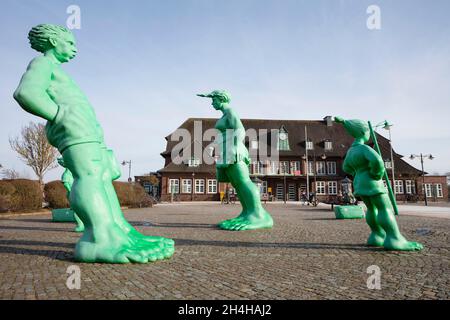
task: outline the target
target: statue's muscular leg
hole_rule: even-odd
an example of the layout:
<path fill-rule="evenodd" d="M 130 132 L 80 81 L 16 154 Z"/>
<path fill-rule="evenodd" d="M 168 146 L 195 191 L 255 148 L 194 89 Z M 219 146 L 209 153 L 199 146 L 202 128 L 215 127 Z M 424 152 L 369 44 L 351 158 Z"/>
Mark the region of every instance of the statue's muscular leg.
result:
<path fill-rule="evenodd" d="M 112 150 L 104 148 L 101 149 L 104 153 L 105 167 L 109 169 L 104 171 L 103 179 L 104 177 L 105 188 L 111 205 L 113 217 L 115 221 L 122 229 L 126 233 L 131 237 L 138 241 L 161 242 L 161 247 L 165 246 L 173 248 L 174 242 L 172 239 L 155 236 L 147 236 L 140 233 L 132 226 L 128 222 L 125 218 L 121 209 L 119 201 L 112 182 L 113 180 L 117 180 L 121 174 L 120 169 L 115 158 Z"/>
<path fill-rule="evenodd" d="M 372 196 L 371 199 L 372 203 L 377 207 L 378 213 L 377 220 L 386 233 L 385 241 L 383 245 L 385 249 L 390 250 L 410 251 L 419 250 L 423 249 L 423 245 L 419 243 L 406 240 L 400 232 L 392 208 L 391 210 L 390 200 L 386 194 L 379 194 L 381 195 Z"/>
<path fill-rule="evenodd" d="M 254 183 L 250 179 L 247 165 L 240 161 L 239 163 L 232 165 L 228 169 L 232 184 L 236 189 L 239 199 L 244 206 L 245 203 L 245 214 L 225 224 L 220 224 L 219 226 L 224 229 L 238 231 L 271 228 L 273 225 L 273 220 L 269 213 L 263 208 L 261 202 L 258 190 Z"/>
<path fill-rule="evenodd" d="M 74 182 L 71 193 L 71 205 L 85 225 L 85 231 L 75 247 L 75 260 L 86 262 L 126 263 L 131 262 L 145 263 L 149 261 L 156 261 L 167 254 L 161 254 L 162 250 L 159 245 L 153 245 L 149 242 L 145 245 L 139 244 L 127 235 L 115 222 L 112 215 L 112 209 L 105 188 L 103 177 L 104 169 L 103 156 L 99 143 L 85 143 L 68 147 L 63 153 L 64 160 L 74 177 Z"/>
<path fill-rule="evenodd" d="M 370 197 L 362 197 L 363 200 L 367 208 L 366 217 L 366 221 L 369 226 L 371 230 L 371 233 L 367 241 L 367 245 L 371 246 L 382 247 L 384 243 L 386 234 L 382 227 L 378 224 L 377 220 L 378 210 L 376 206 L 371 202 Z"/>
<path fill-rule="evenodd" d="M 240 214 L 236 217 L 231 219 L 225 220 L 218 224 L 219 228 L 227 230 L 232 226 L 243 221 L 244 221 L 245 217 L 247 214 L 247 210 L 246 199 L 243 199 L 239 198 L 240 203 L 242 207 L 242 210 Z M 231 167 L 229 167 L 221 169 L 221 175 L 226 175 L 227 179 L 231 184 L 238 195 L 242 192 L 238 191 L 239 187 L 240 189 L 240 185 L 228 175 L 229 169 Z"/>

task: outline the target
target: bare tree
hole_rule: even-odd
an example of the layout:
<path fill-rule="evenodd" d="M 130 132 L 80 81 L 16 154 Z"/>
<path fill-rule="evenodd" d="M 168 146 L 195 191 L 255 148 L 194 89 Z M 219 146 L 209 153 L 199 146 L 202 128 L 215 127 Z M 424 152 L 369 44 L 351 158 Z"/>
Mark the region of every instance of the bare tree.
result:
<path fill-rule="evenodd" d="M 12 149 L 18 153 L 20 159 L 30 166 L 38 178 L 40 184 L 43 188 L 43 179 L 46 172 L 51 169 L 57 167 L 56 160 L 58 153 L 57 149 L 50 145 L 47 140 L 45 130 L 45 126 L 41 123 L 35 124 L 37 123 L 30 122 L 28 126 L 23 127 L 20 134 L 22 135 L 8 139 Z"/>
<path fill-rule="evenodd" d="M 13 169 L 2 169 L 0 173 L 4 179 L 18 179 L 20 178 L 20 174 L 15 170 Z"/>

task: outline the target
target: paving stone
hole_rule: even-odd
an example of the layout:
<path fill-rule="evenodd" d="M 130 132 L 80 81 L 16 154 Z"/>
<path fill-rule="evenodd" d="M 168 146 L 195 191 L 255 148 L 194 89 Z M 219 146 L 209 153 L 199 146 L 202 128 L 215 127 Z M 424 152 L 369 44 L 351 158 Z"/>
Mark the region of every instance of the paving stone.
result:
<path fill-rule="evenodd" d="M 294 204 L 266 204 L 267 209 L 274 215 L 275 227 L 271 230 L 236 232 L 219 230 L 214 225 L 222 220 L 232 218 L 239 213 L 240 206 L 205 203 L 192 204 L 158 205 L 153 208 L 127 210 L 126 217 L 141 233 L 174 238 L 177 252 L 170 260 L 140 265 L 79 264 L 73 261 L 73 248 L 80 235 L 73 232 L 73 223 L 52 223 L 49 215 L 41 215 L 0 219 L 0 299 L 232 299 L 450 299 L 450 220 L 425 217 L 398 216 L 401 230 L 407 238 L 424 243 L 425 249 L 419 253 L 390 252 L 364 246 L 370 230 L 364 220 L 335 220 L 333 212 L 325 209 L 304 207 Z M 67 289 L 67 267 L 75 264 L 81 267 L 81 289 Z M 367 268 L 372 265 L 380 266 L 381 273 L 381 290 L 369 290 L 366 284 L 368 277 Z M 417 230 L 432 230 L 432 232 L 417 232 Z"/>

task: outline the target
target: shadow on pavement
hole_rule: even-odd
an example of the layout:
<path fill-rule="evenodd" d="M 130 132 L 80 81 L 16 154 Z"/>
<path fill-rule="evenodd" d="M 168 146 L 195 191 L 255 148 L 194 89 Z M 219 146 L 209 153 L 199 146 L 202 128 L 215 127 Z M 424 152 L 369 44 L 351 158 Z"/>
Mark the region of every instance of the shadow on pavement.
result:
<path fill-rule="evenodd" d="M 232 247 L 248 247 L 271 248 L 288 248 L 311 249 L 343 249 L 363 251 L 384 251 L 384 248 L 379 248 L 369 247 L 364 244 L 345 244 L 323 243 L 273 243 L 251 242 L 225 241 L 197 240 L 172 238 L 175 242 L 175 247 L 180 246 L 209 246 Z"/>
<path fill-rule="evenodd" d="M 218 229 L 216 224 L 212 224 L 194 223 L 160 223 L 156 224 L 152 223 L 150 225 L 151 227 L 155 227 L 180 228 L 195 228 Z"/>
<path fill-rule="evenodd" d="M 0 240 L 0 253 L 7 253 L 29 255 L 37 255 L 51 258 L 56 260 L 73 261 L 73 250 L 76 244 L 72 243 L 44 242 L 40 241 L 14 240 Z M 70 252 L 58 250 L 38 249 L 34 249 L 17 247 L 9 246 L 10 245 L 39 246 L 53 247 L 66 248 L 71 249 Z"/>
<path fill-rule="evenodd" d="M 38 231 L 49 231 L 68 232 L 73 231 L 73 227 L 72 226 L 69 228 L 55 228 L 37 227 L 17 226 L 0 226 L 0 231 L 1 229 L 8 230 L 19 230 Z"/>
<path fill-rule="evenodd" d="M 51 218 L 39 219 L 33 219 L 27 218 L 25 219 L 6 219 L 9 221 L 27 222 L 36 223 L 56 223 L 58 222 L 53 222 Z"/>

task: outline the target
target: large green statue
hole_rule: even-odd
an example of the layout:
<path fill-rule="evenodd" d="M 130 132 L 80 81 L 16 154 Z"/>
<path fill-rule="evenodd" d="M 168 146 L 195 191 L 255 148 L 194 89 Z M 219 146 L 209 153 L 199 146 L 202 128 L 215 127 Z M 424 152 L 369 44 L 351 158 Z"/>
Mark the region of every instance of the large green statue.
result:
<path fill-rule="evenodd" d="M 420 243 L 407 241 L 401 233 L 397 224 L 394 214 L 392 205 L 382 180 L 385 170 L 383 161 L 380 155 L 373 149 L 366 144 L 370 138 L 370 130 L 367 122 L 360 120 L 345 120 L 340 117 L 335 117 L 335 121 L 343 124 L 347 132 L 355 139 L 352 145 L 348 151 L 343 164 L 343 170 L 354 177 L 354 195 L 362 198 L 367 208 L 366 216 L 366 220 L 371 230 L 367 243 L 370 246 L 383 247 L 388 250 L 401 250 L 406 251 L 421 250 L 423 247 Z"/>
<path fill-rule="evenodd" d="M 59 150 L 63 157 L 65 165 L 73 175 L 74 181 L 70 195 L 70 205 L 79 216 L 86 228 L 75 248 L 75 260 L 85 262 L 124 263 L 132 262 L 143 263 L 159 260 L 171 257 L 174 252 L 174 242 L 170 239 L 142 235 L 125 220 L 112 182 L 120 176 L 120 168 L 111 151 L 104 144 L 103 133 L 94 111 L 88 100 L 74 81 L 61 67 L 61 64 L 67 62 L 75 57 L 77 51 L 73 34 L 65 28 L 54 25 L 43 24 L 32 28 L 28 36 L 32 48 L 44 54 L 31 61 L 13 96 L 24 110 L 47 120 L 46 132 L 49 142 Z"/>
<path fill-rule="evenodd" d="M 208 94 L 200 94 L 197 96 L 212 98 L 212 106 L 217 110 L 221 111 L 223 115 L 216 123 L 215 128 L 219 131 L 218 142 L 220 154 L 216 164 L 216 172 L 218 182 L 229 182 L 235 188 L 243 209 L 239 216 L 235 218 L 221 222 L 218 227 L 227 230 L 233 230 L 237 231 L 270 228 L 273 226 L 273 220 L 271 216 L 262 206 L 259 191 L 256 186 L 250 179 L 248 167 L 250 163 L 249 153 L 244 143 L 245 133 L 245 129 L 238 115 L 229 105 L 230 101 L 230 96 L 226 91 L 216 90 Z"/>
<path fill-rule="evenodd" d="M 69 169 L 65 166 L 63 158 L 58 158 L 58 162 L 61 166 L 65 168 L 65 169 L 62 175 L 61 180 L 66 190 L 67 200 L 68 198 L 69 204 L 70 202 L 70 194 L 74 180 L 73 176 Z M 75 221 L 77 225 L 74 231 L 77 232 L 83 232 L 84 230 L 84 225 L 83 223 L 76 213 L 73 210 L 73 214 Z"/>

